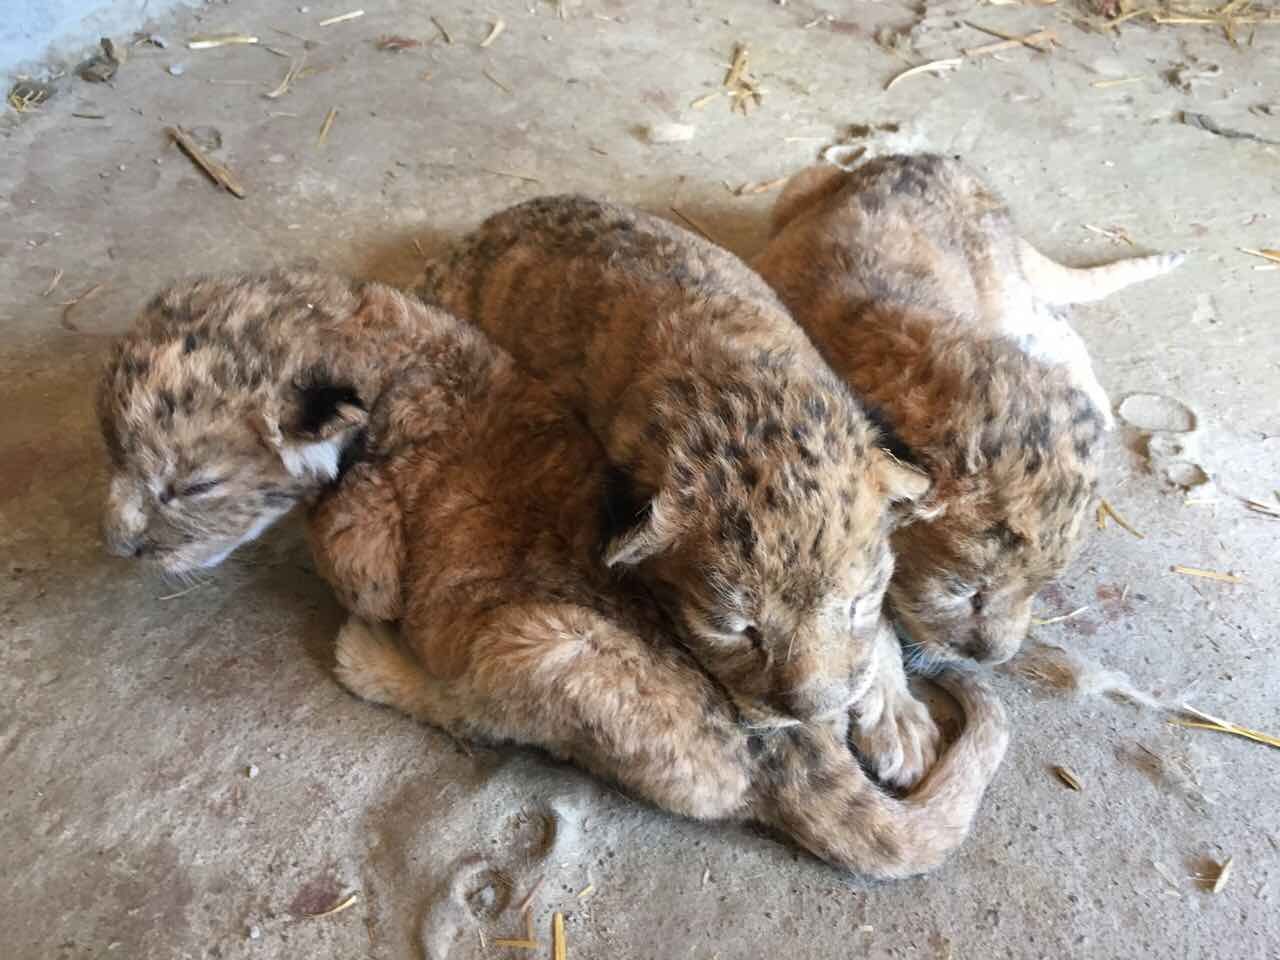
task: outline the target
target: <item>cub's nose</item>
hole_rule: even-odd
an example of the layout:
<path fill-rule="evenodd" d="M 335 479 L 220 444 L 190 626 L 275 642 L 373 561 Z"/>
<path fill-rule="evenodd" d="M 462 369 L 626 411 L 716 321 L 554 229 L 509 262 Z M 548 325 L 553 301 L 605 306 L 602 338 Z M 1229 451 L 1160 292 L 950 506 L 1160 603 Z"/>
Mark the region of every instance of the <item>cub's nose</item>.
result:
<path fill-rule="evenodd" d="M 1009 660 L 1017 650 L 1020 638 L 1011 636 L 1004 632 L 993 632 L 973 628 L 966 638 L 960 641 L 951 641 L 950 646 L 960 655 L 980 663 L 996 665 Z"/>
<path fill-rule="evenodd" d="M 104 525 L 103 534 L 103 542 L 106 553 L 118 557 L 142 557 L 147 553 L 149 546 L 144 536 L 140 534 L 132 534 Z"/>

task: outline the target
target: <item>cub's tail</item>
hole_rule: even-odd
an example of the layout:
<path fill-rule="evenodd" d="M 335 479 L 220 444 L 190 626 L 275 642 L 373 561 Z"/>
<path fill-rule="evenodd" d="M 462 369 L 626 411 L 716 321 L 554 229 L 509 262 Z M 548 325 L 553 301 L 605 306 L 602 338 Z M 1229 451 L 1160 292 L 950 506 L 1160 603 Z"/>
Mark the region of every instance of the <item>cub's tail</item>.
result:
<path fill-rule="evenodd" d="M 1126 287 L 1158 277 L 1173 270 L 1186 259 L 1186 254 L 1180 252 L 1133 258 L 1088 268 L 1071 268 L 1049 259 L 1025 241 L 1019 241 L 1017 252 L 1019 263 L 1027 280 L 1037 297 L 1051 304 L 1063 305 L 1098 301 Z"/>
<path fill-rule="evenodd" d="M 832 745 L 814 742 L 822 737 L 817 730 L 794 734 L 786 763 L 776 765 L 768 820 L 814 854 L 840 868 L 877 879 L 895 879 L 923 873 L 940 865 L 965 839 L 985 791 L 1000 766 L 1008 743 L 1008 725 L 1004 709 L 995 695 L 972 674 L 955 671 L 935 678 L 959 703 L 965 714 L 965 727 L 958 740 L 949 747 L 921 784 L 902 800 L 890 796 L 866 776 L 837 737 Z M 800 737 L 810 738 L 812 742 L 798 743 Z"/>

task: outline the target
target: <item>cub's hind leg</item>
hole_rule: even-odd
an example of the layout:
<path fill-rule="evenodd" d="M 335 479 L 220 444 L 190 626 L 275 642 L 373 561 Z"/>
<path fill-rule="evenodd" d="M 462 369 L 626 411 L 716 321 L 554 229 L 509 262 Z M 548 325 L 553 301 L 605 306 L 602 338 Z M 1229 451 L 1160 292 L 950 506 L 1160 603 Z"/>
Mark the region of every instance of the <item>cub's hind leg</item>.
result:
<path fill-rule="evenodd" d="M 643 638 L 594 611 L 567 603 L 543 603 L 454 612 L 409 608 L 399 636 L 390 628 L 353 619 L 340 632 L 337 655 L 339 681 L 358 696 L 395 707 L 461 737 L 535 745 L 612 781 L 661 808 L 694 818 L 731 819 L 746 816 L 752 779 L 751 756 L 746 733 L 738 728 L 730 705 L 682 652 L 657 640 Z"/>

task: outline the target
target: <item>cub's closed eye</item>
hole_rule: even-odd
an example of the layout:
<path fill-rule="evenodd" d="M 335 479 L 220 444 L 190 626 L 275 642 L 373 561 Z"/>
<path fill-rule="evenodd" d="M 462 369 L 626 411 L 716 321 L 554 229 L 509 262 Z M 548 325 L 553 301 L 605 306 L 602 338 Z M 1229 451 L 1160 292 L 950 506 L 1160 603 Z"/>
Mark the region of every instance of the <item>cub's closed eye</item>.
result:
<path fill-rule="evenodd" d="M 211 491 L 220 485 L 223 481 L 220 479 L 210 479 L 193 483 L 186 486 L 179 491 L 179 496 L 184 497 L 196 497 Z"/>
<path fill-rule="evenodd" d="M 759 647 L 762 643 L 762 634 L 758 627 L 754 625 L 747 625 L 739 631 L 741 635 L 755 646 Z"/>

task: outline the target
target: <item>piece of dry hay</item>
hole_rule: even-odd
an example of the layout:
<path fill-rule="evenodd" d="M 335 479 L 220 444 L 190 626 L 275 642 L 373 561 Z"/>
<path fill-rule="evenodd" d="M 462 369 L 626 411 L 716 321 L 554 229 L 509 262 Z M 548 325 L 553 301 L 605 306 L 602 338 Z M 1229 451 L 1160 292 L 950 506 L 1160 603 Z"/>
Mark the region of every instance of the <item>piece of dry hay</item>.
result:
<path fill-rule="evenodd" d="M 539 945 L 536 939 L 533 919 L 529 904 L 534 893 L 544 878 L 540 877 L 519 909 L 525 920 L 525 936 L 518 938 L 503 938 L 493 941 L 496 946 L 527 950 L 537 949 Z"/>
<path fill-rule="evenodd" d="M 1082 224 L 1083 229 L 1105 237 L 1113 241 L 1123 243 L 1133 247 L 1135 243 L 1129 233 L 1123 227 L 1113 226 L 1108 228 L 1104 228 L 1089 224 Z"/>
<path fill-rule="evenodd" d="M 50 296 L 60 282 L 64 274 L 63 268 L 57 268 L 48 285 L 40 295 L 44 298 Z"/>
<path fill-rule="evenodd" d="M 318 26 L 325 27 L 352 20 L 362 17 L 364 13 L 363 9 L 359 9 L 347 13 L 327 18 L 318 22 Z"/>
<path fill-rule="evenodd" d="M 447 45 L 452 45 L 453 40 L 450 34 L 438 18 L 431 16 L 430 20 L 440 33 L 441 37 Z"/>
<path fill-rule="evenodd" d="M 1184 703 L 1181 706 L 1181 710 L 1195 719 L 1176 718 L 1171 722 L 1179 726 L 1200 729 L 1205 729 L 1237 736 L 1274 747 L 1280 748 L 1280 738 L 1259 731 L 1244 727 L 1203 712 Z"/>
<path fill-rule="evenodd" d="M 1280 263 L 1280 250 L 1274 249 L 1237 248 L 1243 253 L 1270 261 Z"/>
<path fill-rule="evenodd" d="M 303 914 L 307 919 L 316 919 L 336 915 L 348 909 L 357 903 L 359 899 L 359 892 L 353 892 L 347 897 L 341 900 L 333 906 L 325 910 L 315 913 Z"/>
<path fill-rule="evenodd" d="M 962 49 L 962 53 L 967 57 L 974 58 L 1024 46 L 1039 52 L 1050 52 L 1052 46 L 1040 46 L 1046 44 L 1051 45 L 1055 40 L 1053 32 L 1048 29 L 1042 29 L 1023 36 L 1007 36 L 1002 40 L 973 48 Z M 970 26 L 981 31 L 1001 36 L 995 31 L 989 30 L 966 22 Z"/>
<path fill-rule="evenodd" d="M 1212 893 L 1217 894 L 1221 892 L 1225 887 L 1229 879 L 1231 872 L 1234 858 L 1229 856 L 1220 866 L 1217 875 L 1213 881 L 1210 889 Z"/>
<path fill-rule="evenodd" d="M 338 108 L 331 107 L 326 116 L 319 131 L 317 143 L 322 146 L 325 142 L 338 113 Z"/>
<path fill-rule="evenodd" d="M 513 89 L 505 83 L 495 77 L 487 70 L 482 71 L 483 76 L 506 93 L 509 95 L 514 95 Z"/>
<path fill-rule="evenodd" d="M 416 48 L 422 45 L 422 41 L 415 38 L 395 35 L 384 35 L 377 40 L 376 45 L 378 50 L 396 52 Z"/>
<path fill-rule="evenodd" d="M 746 44 L 736 43 L 733 49 L 731 61 L 722 83 L 728 91 L 731 112 L 738 112 L 746 117 L 751 106 L 760 106 L 763 98 L 763 92 L 749 70 L 749 52 Z"/>
<path fill-rule="evenodd" d="M 1095 81 L 1090 83 L 1091 88 L 1100 89 L 1108 88 L 1140 81 L 1146 78 L 1142 76 L 1131 76 L 1127 77 Z"/>
<path fill-rule="evenodd" d="M 938 74 L 956 69 L 962 65 L 964 60 L 960 57 L 942 59 L 929 62 L 912 67 L 896 75 L 888 81 L 885 87 L 886 91 L 890 90 L 900 82 L 911 77 L 926 74 Z"/>
<path fill-rule="evenodd" d="M 297 77 L 305 64 L 306 54 L 305 48 L 299 58 L 291 62 L 278 86 L 264 95 L 267 99 L 277 99 L 283 96 L 289 91 L 291 84 Z"/>
<path fill-rule="evenodd" d="M 564 918 L 562 912 L 556 912 L 553 916 L 552 936 L 553 960 L 566 960 L 567 954 L 567 946 L 564 925 Z"/>
<path fill-rule="evenodd" d="M 60 304 L 63 308 L 60 319 L 61 325 L 70 331 L 79 332 L 79 328 L 71 321 L 71 315 L 77 306 L 98 294 L 104 287 L 104 283 L 96 283 L 75 298 L 65 301 Z"/>
<path fill-rule="evenodd" d="M 1054 624 L 1071 620 L 1087 611 L 1090 607 L 1086 605 L 1078 608 L 1066 614 L 1043 619 L 1034 617 L 1030 618 L 1032 626 L 1044 626 Z"/>
<path fill-rule="evenodd" d="M 1170 569 L 1174 572 L 1182 575 L 1232 584 L 1244 583 L 1244 578 L 1234 574 L 1182 565 L 1174 565 Z"/>
<path fill-rule="evenodd" d="M 690 108 L 695 109 L 701 109 L 721 95 L 721 91 L 714 91 L 696 99 L 689 104 Z"/>
<path fill-rule="evenodd" d="M 1105 530 L 1108 518 L 1139 539 L 1145 539 L 1144 535 L 1125 520 L 1118 513 L 1106 499 L 1100 499 L 1096 513 L 1096 522 L 1099 530 Z"/>
<path fill-rule="evenodd" d="M 1071 695 L 1079 699 L 1097 696 L 1104 696 L 1156 710 L 1166 710 L 1166 705 L 1149 693 L 1135 687 L 1125 673 L 1109 669 L 1074 652 L 1052 644 L 1035 644 L 1012 661 L 1007 669 L 1027 678 L 1053 692 Z"/>
<path fill-rule="evenodd" d="M 205 155 L 193 139 L 179 127 L 167 127 L 166 132 L 182 151 L 217 184 L 238 198 L 244 198 L 246 194 L 245 190 L 226 167 Z"/>
<path fill-rule="evenodd" d="M 491 25 L 489 33 L 479 44 L 480 48 L 487 48 L 503 33 L 506 28 L 506 21 L 499 16 Z"/>
<path fill-rule="evenodd" d="M 260 43 L 259 37 L 247 34 L 225 33 L 227 34 L 212 34 L 191 36 L 186 43 L 187 47 L 192 50 L 210 49 L 230 45 L 250 45 Z"/>
<path fill-rule="evenodd" d="M 20 79 L 11 87 L 7 96 L 7 101 L 10 107 L 20 114 L 36 110 L 53 95 L 53 86 L 28 79 Z"/>
<path fill-rule="evenodd" d="M 1056 764 L 1052 769 L 1054 773 L 1061 782 L 1072 790 L 1078 792 L 1082 791 L 1083 787 L 1081 782 L 1074 772 L 1070 768 Z"/>

